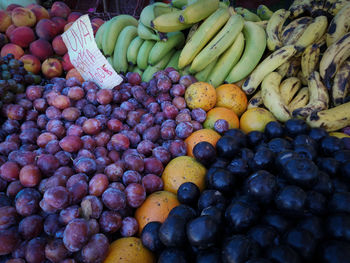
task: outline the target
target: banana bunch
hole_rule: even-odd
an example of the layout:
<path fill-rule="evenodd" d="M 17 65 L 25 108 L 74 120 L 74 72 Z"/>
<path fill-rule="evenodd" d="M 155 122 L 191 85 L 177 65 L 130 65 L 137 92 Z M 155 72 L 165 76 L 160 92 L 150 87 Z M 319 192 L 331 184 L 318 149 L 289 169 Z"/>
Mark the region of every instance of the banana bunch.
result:
<path fill-rule="evenodd" d="M 311 15 L 313 17 L 321 15 L 334 16 L 347 4 L 350 2 L 347 0 L 295 0 L 289 8 L 289 10 L 291 13 L 291 18 L 295 18 L 300 16 L 306 13 Z"/>

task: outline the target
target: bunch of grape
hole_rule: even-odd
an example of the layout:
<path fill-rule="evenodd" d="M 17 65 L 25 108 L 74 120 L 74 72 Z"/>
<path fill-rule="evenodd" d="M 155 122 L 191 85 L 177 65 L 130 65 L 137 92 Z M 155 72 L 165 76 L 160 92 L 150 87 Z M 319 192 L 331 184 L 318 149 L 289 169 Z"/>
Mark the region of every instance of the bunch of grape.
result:
<path fill-rule="evenodd" d="M 160 177 L 164 167 L 172 158 L 186 154 L 186 145 L 183 140 L 193 131 L 201 128 L 206 116 L 205 111 L 198 109 L 188 111 L 183 97 L 186 87 L 197 80 L 189 76 L 180 77 L 179 73 L 169 67 L 166 71 L 158 72 L 149 83 L 141 82 L 141 77 L 136 73 L 130 73 L 125 78 L 125 82 L 111 90 L 98 88 L 93 82 L 80 83 L 76 78 L 65 79 L 55 78 L 44 86 L 33 85 L 28 87 L 25 94 L 16 94 L 14 104 L 5 104 L 2 110 L 6 120 L 1 126 L 0 141 L 0 245 L 0 256 L 22 259 L 29 263 L 46 262 L 102 262 L 107 254 L 109 243 L 121 236 L 133 236 L 139 231 L 137 221 L 133 218 L 134 210 L 142 204 L 148 194 L 163 189 L 163 183 Z"/>
<path fill-rule="evenodd" d="M 15 98 L 15 94 L 25 93 L 25 86 L 33 84 L 40 84 L 42 80 L 39 75 L 35 75 L 30 72 L 27 72 L 23 66 L 23 62 L 15 59 L 12 54 L 8 54 L 8 55 L 4 57 L 0 57 L 0 108 L 1 108 L 4 103 L 9 103 L 13 102 Z"/>

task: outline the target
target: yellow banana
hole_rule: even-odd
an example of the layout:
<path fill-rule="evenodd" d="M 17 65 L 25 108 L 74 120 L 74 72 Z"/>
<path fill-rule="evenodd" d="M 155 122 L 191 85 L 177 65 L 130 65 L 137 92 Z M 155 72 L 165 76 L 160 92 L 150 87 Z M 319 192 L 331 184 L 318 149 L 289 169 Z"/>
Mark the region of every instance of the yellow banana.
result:
<path fill-rule="evenodd" d="M 151 21 L 156 18 L 156 16 L 154 10 L 155 6 L 157 6 L 161 7 L 165 9 L 170 12 L 164 12 L 166 13 L 170 13 L 174 8 L 167 4 L 160 2 L 156 2 L 156 3 L 145 6 L 142 10 L 140 16 L 140 22 L 144 24 L 145 26 L 150 27 L 151 27 Z"/>
<path fill-rule="evenodd" d="M 261 90 L 258 90 L 250 99 L 248 102 L 247 109 L 263 106 L 263 100 L 261 94 Z"/>
<path fill-rule="evenodd" d="M 289 111 L 292 112 L 297 109 L 306 106 L 309 100 L 309 91 L 308 87 L 302 87 L 296 95 L 288 105 Z"/>
<path fill-rule="evenodd" d="M 320 63 L 320 74 L 324 81 L 327 88 L 330 89 L 331 87 L 331 81 L 334 76 L 342 64 L 350 55 L 350 33 L 348 33 L 337 41 L 327 48 L 322 57 Z"/>
<path fill-rule="evenodd" d="M 225 25 L 220 31 L 197 56 L 196 56 L 191 65 L 191 72 L 198 72 L 202 70 L 214 60 L 220 56 L 226 49 L 230 47 L 238 35 L 242 31 L 244 24 L 244 20 L 240 15 L 236 14 L 237 15 L 232 15 Z"/>
<path fill-rule="evenodd" d="M 294 18 L 299 16 L 305 12 L 306 11 L 310 11 L 311 7 L 311 0 L 295 0 L 289 8 L 289 10 L 291 13 L 291 17 Z"/>
<path fill-rule="evenodd" d="M 299 73 L 298 71 L 297 76 L 300 80 L 302 84 L 303 85 L 307 85 L 308 84 L 306 76 L 305 78 L 301 70 L 299 70 Z"/>
<path fill-rule="evenodd" d="M 312 19 L 312 18 L 308 16 L 304 16 L 294 20 L 284 27 L 281 33 L 281 40 L 284 45 L 294 44 L 302 34 L 306 28 L 309 23 L 311 23 Z"/>
<path fill-rule="evenodd" d="M 290 61 L 289 66 L 285 76 L 288 77 L 296 77 L 301 68 L 301 58 L 299 57 L 294 57 L 290 59 Z"/>
<path fill-rule="evenodd" d="M 288 107 L 284 102 L 279 91 L 279 88 L 282 78 L 277 72 L 270 72 L 263 80 L 261 86 L 261 95 L 263 102 L 265 106 L 276 118 L 278 121 L 285 122 L 291 118 L 291 115 L 289 111 Z"/>
<path fill-rule="evenodd" d="M 301 58 L 301 68 L 303 76 L 306 78 L 314 71 L 317 70 L 320 56 L 320 49 L 318 45 L 316 44 L 312 44 L 308 46 L 304 51 Z"/>
<path fill-rule="evenodd" d="M 242 87 L 246 94 L 253 94 L 259 85 L 265 77 L 267 75 L 276 69 L 281 65 L 287 61 L 298 52 L 297 51 L 294 45 L 288 45 L 290 46 L 285 46 L 277 50 L 270 55 L 261 62 L 254 70 L 244 83 Z"/>
<path fill-rule="evenodd" d="M 312 112 L 317 111 L 324 110 L 328 108 L 329 98 L 328 92 L 321 80 L 320 75 L 317 71 L 313 71 L 310 75 L 308 79 L 309 99 L 309 103 L 305 106 L 301 108 L 295 109 L 292 113 L 294 117 L 298 117 L 305 118 L 311 114 Z"/>
<path fill-rule="evenodd" d="M 334 78 L 332 89 L 332 100 L 334 105 L 339 105 L 343 103 L 346 96 L 349 92 L 350 82 L 350 61 L 348 60 L 344 62 L 343 63 L 340 67 Z"/>
<path fill-rule="evenodd" d="M 244 38 L 243 33 L 240 33 L 230 48 L 227 49 L 219 58 L 213 69 L 211 71 L 209 76 L 206 81 L 210 83 L 215 87 L 217 87 L 224 82 L 225 79 L 233 67 L 239 60 L 240 59 L 244 49 Z"/>
<path fill-rule="evenodd" d="M 330 46 L 348 32 L 349 32 L 350 28 L 350 3 L 345 6 L 335 15 L 330 24 L 327 31 L 326 38 L 327 46 Z"/>
<path fill-rule="evenodd" d="M 240 14 L 246 21 L 258 22 L 261 21 L 260 17 L 256 14 L 245 8 L 240 7 L 236 7 L 235 10 L 238 13 L 236 14 Z"/>
<path fill-rule="evenodd" d="M 306 120 L 306 123 L 311 127 L 319 127 L 324 128 L 327 132 L 339 130 L 345 127 L 350 125 L 350 102 L 348 102 L 335 107 L 334 107 L 330 109 L 312 113 Z"/>
<path fill-rule="evenodd" d="M 257 9 L 257 15 L 263 20 L 269 20 L 273 14 L 273 10 L 272 12 L 266 5 L 259 5 Z"/>
<path fill-rule="evenodd" d="M 190 41 L 190 40 L 197 31 L 201 23 L 197 23 L 195 24 L 190 28 L 186 38 L 186 42 L 185 40 L 186 43 Z"/>
<path fill-rule="evenodd" d="M 334 16 L 337 15 L 337 14 L 343 7 L 349 3 L 349 1 L 347 0 L 337 0 L 333 2 L 331 6 L 328 10 L 329 13 Z"/>
<path fill-rule="evenodd" d="M 246 21 L 243 28 L 243 34 L 246 42 L 244 51 L 238 63 L 234 65 L 230 72 L 226 78 L 225 81 L 229 83 L 235 83 L 244 79 L 252 72 L 259 62 L 265 50 L 266 46 L 266 37 L 265 30 L 261 27 L 257 25 L 254 22 Z"/>
<path fill-rule="evenodd" d="M 267 46 L 270 51 L 274 51 L 282 46 L 283 46 L 280 36 L 281 35 L 282 27 L 285 22 L 289 16 L 291 12 L 284 9 L 280 9 L 273 13 L 273 14 L 269 20 L 266 28 L 267 38 Z"/>
<path fill-rule="evenodd" d="M 181 69 L 190 64 L 196 56 L 209 41 L 221 28 L 227 21 L 229 19 L 230 15 L 228 8 L 220 8 L 210 16 L 200 25 L 198 29 L 192 36 L 188 42 L 187 42 L 182 50 L 179 61 L 179 68 Z"/>
<path fill-rule="evenodd" d="M 219 8 L 219 0 L 200 0 L 202 1 L 197 1 L 194 3 L 186 6 L 179 18 L 179 19 L 181 23 L 190 24 L 196 23 L 208 17 L 209 16 Z"/>
<path fill-rule="evenodd" d="M 160 32 L 168 33 L 169 32 L 175 32 L 183 30 L 191 27 L 194 24 L 190 24 L 182 23 L 178 20 L 181 14 L 182 16 L 183 10 L 178 10 L 180 11 L 174 11 L 170 13 L 161 15 L 152 20 L 151 25 L 154 29 Z"/>
<path fill-rule="evenodd" d="M 279 88 L 281 97 L 284 104 L 288 105 L 291 101 L 300 88 L 301 86 L 301 81 L 296 77 L 291 77 L 282 81 Z"/>
<path fill-rule="evenodd" d="M 287 61 L 279 66 L 276 70 L 276 72 L 280 74 L 282 77 L 283 78 L 285 77 L 287 73 L 291 63 L 291 59 Z"/>

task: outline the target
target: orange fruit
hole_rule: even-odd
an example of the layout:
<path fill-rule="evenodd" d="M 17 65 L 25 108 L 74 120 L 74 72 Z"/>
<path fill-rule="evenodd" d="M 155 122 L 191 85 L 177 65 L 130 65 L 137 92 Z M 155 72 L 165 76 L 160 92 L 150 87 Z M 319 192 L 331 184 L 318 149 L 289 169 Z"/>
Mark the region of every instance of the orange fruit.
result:
<path fill-rule="evenodd" d="M 210 110 L 211 109 L 215 106 L 216 100 L 216 94 L 215 87 L 208 83 L 204 82 L 196 82 L 192 84 L 186 89 L 185 95 L 185 99 L 187 106 L 191 109 L 197 108 L 201 108 L 206 111 Z"/>
<path fill-rule="evenodd" d="M 236 115 L 240 116 L 246 110 L 248 101 L 246 95 L 240 87 L 234 84 L 224 84 L 216 88 L 217 101 L 216 102 L 216 107 L 224 107 L 230 109 L 236 113 Z"/>
<path fill-rule="evenodd" d="M 205 180 L 206 168 L 201 164 L 194 158 L 189 156 L 180 156 L 170 161 L 165 168 L 162 175 L 162 179 L 164 183 L 164 190 L 177 194 L 177 191 L 181 184 L 187 182 L 191 182 L 197 185 L 200 190 L 204 190 L 205 186 Z"/>
<path fill-rule="evenodd" d="M 193 157 L 193 149 L 196 144 L 200 142 L 205 141 L 211 143 L 215 148 L 217 141 L 222 137 L 217 132 L 211 129 L 202 129 L 194 132 L 188 137 L 185 140 L 185 141 L 187 145 L 187 155 Z"/>
<path fill-rule="evenodd" d="M 251 131 L 259 131 L 263 132 L 265 128 L 266 124 L 272 121 L 276 121 L 276 120 L 272 113 L 269 111 L 263 108 L 257 107 L 249 109 L 241 116 L 240 123 L 240 128 L 243 132 L 247 133 Z"/>
<path fill-rule="evenodd" d="M 111 243 L 107 257 L 104 261 L 104 263 L 136 263 L 140 262 L 145 263 L 155 263 L 156 259 L 153 253 L 142 245 L 141 239 L 136 237 L 124 237 L 118 239 L 112 243 Z"/>
<path fill-rule="evenodd" d="M 239 120 L 235 112 L 227 108 L 223 107 L 215 107 L 208 112 L 207 115 L 205 122 L 203 123 L 203 127 L 209 129 L 214 129 L 214 125 L 217 120 L 222 119 L 226 120 L 227 121 L 229 125 L 229 129 L 238 128 L 239 128 Z"/>
<path fill-rule="evenodd" d="M 180 204 L 175 194 L 167 191 L 157 191 L 148 196 L 141 206 L 136 209 L 134 216 L 138 223 L 139 227 L 139 234 L 141 233 L 144 226 L 148 223 L 154 221 L 164 222 L 172 208 L 176 207 Z"/>

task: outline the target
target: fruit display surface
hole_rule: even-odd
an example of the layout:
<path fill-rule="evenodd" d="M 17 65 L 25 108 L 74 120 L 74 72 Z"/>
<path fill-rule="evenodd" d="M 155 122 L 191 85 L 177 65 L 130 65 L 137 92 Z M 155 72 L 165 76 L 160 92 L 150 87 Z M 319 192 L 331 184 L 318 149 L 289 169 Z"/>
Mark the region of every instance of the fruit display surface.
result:
<path fill-rule="evenodd" d="M 124 81 L 112 89 L 102 89 L 93 82 L 84 80 L 72 64 L 61 36 L 83 13 L 71 11 L 65 3 L 56 1 L 49 10 L 35 4 L 24 7 L 12 4 L 0 14 L 0 263 L 28 262 L 33 263 L 187 262 L 298 263 L 348 263 L 350 258 L 350 186 L 350 23 L 348 18 L 350 0 L 296 0 L 287 8 L 274 10 L 262 4 L 255 10 L 217 0 L 173 0 L 165 2 L 153 2 L 143 9 L 138 18 L 123 13 L 106 21 L 96 18 L 91 21 L 97 46 Z"/>

